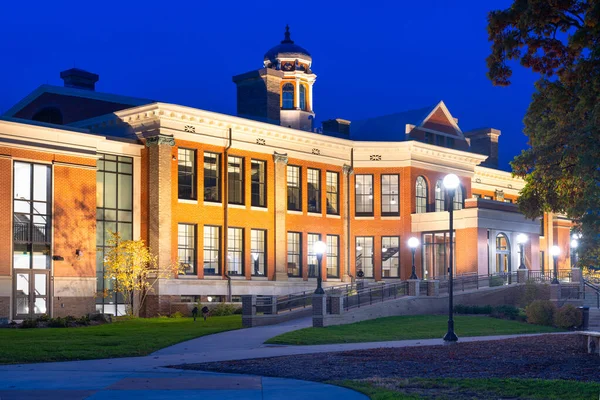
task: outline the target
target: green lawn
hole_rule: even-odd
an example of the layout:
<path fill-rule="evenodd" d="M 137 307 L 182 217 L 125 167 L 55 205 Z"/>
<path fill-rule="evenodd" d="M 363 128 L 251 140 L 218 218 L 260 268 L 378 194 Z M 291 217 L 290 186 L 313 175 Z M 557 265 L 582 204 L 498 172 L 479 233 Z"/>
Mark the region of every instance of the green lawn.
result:
<path fill-rule="evenodd" d="M 88 327 L 70 328 L 20 329 L 0 329 L 0 364 L 77 360 L 133 356 L 143 356 L 165 347 L 187 340 L 206 335 L 241 328 L 241 315 L 233 315 L 222 317 L 211 317 L 206 322 L 201 319 L 195 322 L 190 318 L 141 318 Z"/>
<path fill-rule="evenodd" d="M 447 330 L 447 315 L 421 315 L 419 316 L 406 316 L 382 318 L 345 325 L 340 325 L 321 328 L 308 328 L 283 334 L 270 339 L 265 343 L 274 344 L 308 345 L 340 343 L 367 342 L 437 338 L 442 338 Z M 555 328 L 499 319 L 483 316 L 467 316 L 457 315 L 455 319 L 455 332 L 459 337 L 508 334 L 557 332 L 561 330 Z"/>
<path fill-rule="evenodd" d="M 528 399 L 597 400 L 600 395 L 600 383 L 559 380 L 513 379 L 412 379 L 391 378 L 387 379 L 351 380 L 330 383 L 351 388 L 367 395 L 374 400 L 400 400 L 443 399 L 450 398 L 454 400 L 507 398 L 514 399 Z"/>

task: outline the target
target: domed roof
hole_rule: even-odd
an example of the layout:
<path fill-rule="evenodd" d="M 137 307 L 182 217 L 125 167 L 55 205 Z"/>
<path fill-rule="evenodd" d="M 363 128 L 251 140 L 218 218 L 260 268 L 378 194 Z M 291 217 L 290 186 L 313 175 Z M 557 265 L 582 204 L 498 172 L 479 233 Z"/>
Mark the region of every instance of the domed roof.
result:
<path fill-rule="evenodd" d="M 312 58 L 308 51 L 300 46 L 296 45 L 290 37 L 289 26 L 286 26 L 285 38 L 281 42 L 281 44 L 277 45 L 272 48 L 265 54 L 264 59 L 265 61 L 269 61 L 276 64 L 278 58 L 300 58 L 312 62 Z"/>

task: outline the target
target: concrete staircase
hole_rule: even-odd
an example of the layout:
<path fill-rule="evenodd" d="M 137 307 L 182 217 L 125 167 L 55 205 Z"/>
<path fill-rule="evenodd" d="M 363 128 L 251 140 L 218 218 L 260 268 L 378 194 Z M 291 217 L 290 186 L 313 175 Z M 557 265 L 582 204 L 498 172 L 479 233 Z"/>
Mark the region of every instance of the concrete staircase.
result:
<path fill-rule="evenodd" d="M 589 330 L 600 331 L 600 308 L 598 308 L 598 297 L 595 291 L 591 290 L 589 287 L 585 287 L 585 294 L 584 305 L 589 307 Z"/>

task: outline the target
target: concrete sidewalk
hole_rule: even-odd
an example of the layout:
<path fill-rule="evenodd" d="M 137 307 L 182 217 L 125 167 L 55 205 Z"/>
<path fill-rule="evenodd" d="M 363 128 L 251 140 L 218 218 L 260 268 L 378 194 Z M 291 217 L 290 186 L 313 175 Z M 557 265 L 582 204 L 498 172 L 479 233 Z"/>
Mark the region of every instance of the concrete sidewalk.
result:
<path fill-rule="evenodd" d="M 135 400 L 197 399 L 208 400 L 231 400 L 238 399 L 261 400 L 301 400 L 305 399 L 320 400 L 339 398 L 354 400 L 364 400 L 368 397 L 351 390 L 335 386 L 296 380 L 243 375 L 212 373 L 197 371 L 184 371 L 172 369 L 160 369 L 154 372 L 130 373 L 126 372 L 64 371 L 46 371 L 42 374 L 20 371 L 0 372 L 0 400 L 26 399 L 77 400 L 87 399 L 98 400 L 118 399 Z"/>

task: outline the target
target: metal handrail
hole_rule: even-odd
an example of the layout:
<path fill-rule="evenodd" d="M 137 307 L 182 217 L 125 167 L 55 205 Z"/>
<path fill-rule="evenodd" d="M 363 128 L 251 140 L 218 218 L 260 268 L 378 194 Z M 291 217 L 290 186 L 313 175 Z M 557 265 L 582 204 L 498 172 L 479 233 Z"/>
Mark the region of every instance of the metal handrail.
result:
<path fill-rule="evenodd" d="M 352 308 L 359 308 L 364 305 L 370 305 L 376 302 L 383 302 L 387 299 L 394 299 L 408 295 L 408 281 L 400 281 L 402 282 L 390 283 L 385 283 L 381 285 L 373 285 L 369 287 L 358 290 L 351 295 L 349 291 L 344 296 L 345 298 L 344 307 L 346 311 Z M 351 300 L 356 298 L 356 301 Z"/>
<path fill-rule="evenodd" d="M 583 280 L 584 286 L 584 290 L 583 294 L 585 299 L 586 292 L 585 289 L 587 287 L 591 289 L 596 295 L 596 300 L 597 308 L 599 308 L 600 310 L 600 287 L 592 283 L 589 280 L 585 279 Z"/>

